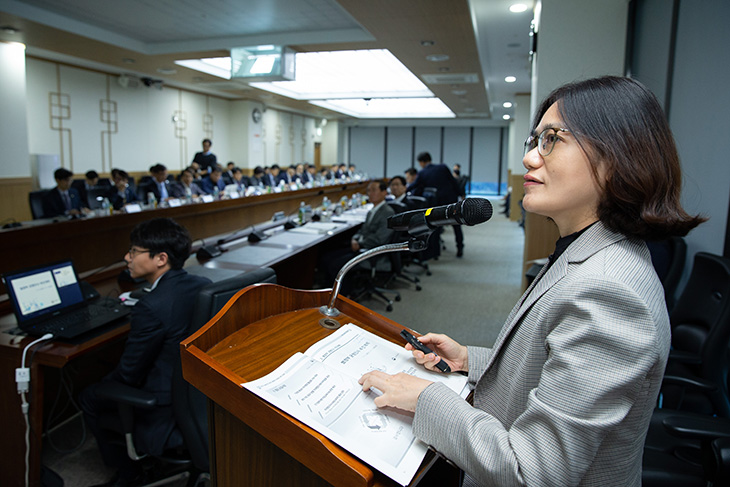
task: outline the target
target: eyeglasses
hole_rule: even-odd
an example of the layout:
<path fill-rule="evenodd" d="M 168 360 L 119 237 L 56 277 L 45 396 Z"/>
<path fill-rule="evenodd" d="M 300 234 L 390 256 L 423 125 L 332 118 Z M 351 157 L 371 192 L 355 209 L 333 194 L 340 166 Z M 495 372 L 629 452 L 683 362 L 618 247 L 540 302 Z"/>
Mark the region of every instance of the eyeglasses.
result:
<path fill-rule="evenodd" d="M 128 253 L 132 259 L 136 257 L 136 255 L 145 253 L 149 253 L 153 251 L 149 250 L 139 249 L 133 247 L 129 247 Z"/>
<path fill-rule="evenodd" d="M 562 132 L 570 133 L 569 129 L 561 128 L 555 128 L 552 127 L 544 129 L 539 135 L 531 135 L 525 140 L 523 157 L 529 152 L 537 147 L 540 155 L 544 157 L 548 156 L 552 151 L 558 138 L 557 133 Z"/>

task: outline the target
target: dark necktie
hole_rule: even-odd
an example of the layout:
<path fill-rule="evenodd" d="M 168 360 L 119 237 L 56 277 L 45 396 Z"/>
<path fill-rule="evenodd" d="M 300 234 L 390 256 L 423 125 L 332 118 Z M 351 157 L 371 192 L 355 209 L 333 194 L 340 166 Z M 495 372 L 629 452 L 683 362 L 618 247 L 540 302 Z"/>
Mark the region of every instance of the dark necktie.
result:
<path fill-rule="evenodd" d="M 64 204 L 66 211 L 71 210 L 71 201 L 68 193 L 64 191 L 64 192 L 61 193 Z"/>

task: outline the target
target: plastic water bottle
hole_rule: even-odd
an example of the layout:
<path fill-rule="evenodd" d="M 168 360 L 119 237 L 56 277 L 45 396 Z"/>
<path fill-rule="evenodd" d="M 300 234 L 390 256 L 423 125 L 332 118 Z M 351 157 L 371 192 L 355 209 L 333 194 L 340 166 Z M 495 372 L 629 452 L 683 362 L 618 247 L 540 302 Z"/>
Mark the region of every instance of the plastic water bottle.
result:
<path fill-rule="evenodd" d="M 104 197 L 102 201 L 102 214 L 105 215 L 111 215 L 113 211 L 113 208 L 108 198 Z"/>
<path fill-rule="evenodd" d="M 147 197 L 148 204 L 153 208 L 157 208 L 157 201 L 155 196 L 153 192 L 148 192 Z"/>
<path fill-rule="evenodd" d="M 185 190 L 185 195 L 187 205 L 192 203 L 192 192 L 190 187 L 186 187 Z"/>
<path fill-rule="evenodd" d="M 305 206 L 306 206 L 303 200 L 300 204 L 298 212 L 298 219 L 299 225 L 303 225 L 305 222 L 305 213 L 306 211 Z"/>

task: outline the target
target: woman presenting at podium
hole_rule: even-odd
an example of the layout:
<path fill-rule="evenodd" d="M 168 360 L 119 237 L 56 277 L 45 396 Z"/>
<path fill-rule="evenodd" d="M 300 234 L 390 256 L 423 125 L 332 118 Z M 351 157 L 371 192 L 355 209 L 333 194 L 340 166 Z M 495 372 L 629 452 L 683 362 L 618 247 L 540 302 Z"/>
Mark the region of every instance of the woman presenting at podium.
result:
<path fill-rule="evenodd" d="M 554 253 L 511 312 L 492 348 L 465 347 L 444 335 L 427 334 L 420 340 L 436 354 L 413 353 L 417 361 L 431 370 L 443 358 L 453 371 L 465 371 L 474 387 L 473 406 L 439 383 L 434 383 L 403 374 L 391 376 L 374 370 L 359 379 L 365 391 L 374 386 L 384 393 L 374 401 L 378 407 L 390 406 L 415 412 L 412 428 L 416 436 L 453 461 L 465 472 L 464 485 L 640 486 L 643 445 L 660 386 L 670 346 L 670 330 L 662 286 L 655 273 L 644 239 L 661 239 L 686 234 L 705 219 L 688 215 L 680 205 L 681 172 L 676 148 L 666 119 L 655 97 L 639 83 L 628 78 L 604 77 L 566 85 L 550 94 L 537 111 L 531 135 L 525 141 L 524 209 L 552 219 L 561 233 Z"/>

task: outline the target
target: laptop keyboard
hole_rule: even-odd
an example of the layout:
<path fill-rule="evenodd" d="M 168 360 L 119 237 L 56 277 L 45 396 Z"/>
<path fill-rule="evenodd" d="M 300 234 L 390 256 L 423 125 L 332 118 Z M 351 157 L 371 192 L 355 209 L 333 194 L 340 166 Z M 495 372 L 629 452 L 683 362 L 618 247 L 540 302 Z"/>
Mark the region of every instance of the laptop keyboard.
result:
<path fill-rule="evenodd" d="M 37 333 L 57 333 L 66 330 L 72 330 L 76 327 L 80 327 L 84 328 L 88 327 L 90 321 L 98 317 L 108 315 L 110 311 L 109 306 L 89 305 L 86 307 L 64 315 L 55 317 L 51 322 L 37 325 L 34 327 Z"/>

